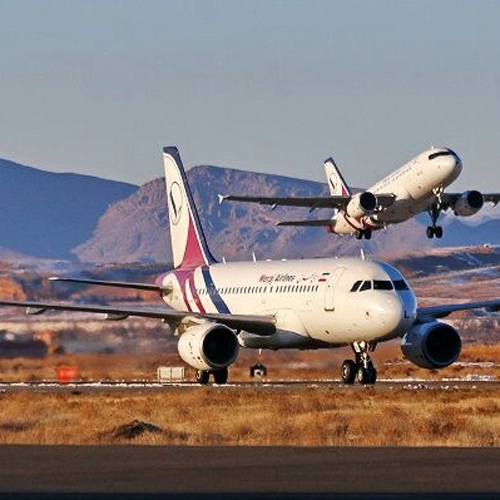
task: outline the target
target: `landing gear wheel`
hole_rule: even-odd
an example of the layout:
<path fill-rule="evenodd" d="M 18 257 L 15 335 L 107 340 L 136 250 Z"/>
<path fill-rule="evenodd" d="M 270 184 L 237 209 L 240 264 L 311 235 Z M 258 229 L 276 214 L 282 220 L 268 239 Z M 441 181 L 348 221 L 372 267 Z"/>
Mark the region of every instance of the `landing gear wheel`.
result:
<path fill-rule="evenodd" d="M 434 228 L 434 233 L 437 239 L 438 237 L 438 239 L 442 238 L 443 234 L 443 228 L 440 226 L 438 226 Z"/>
<path fill-rule="evenodd" d="M 364 366 L 359 366 L 357 371 L 356 376 L 358 382 L 364 385 L 371 385 L 376 382 L 377 374 L 376 370 L 372 365 L 367 368 L 363 367 Z"/>
<path fill-rule="evenodd" d="M 434 237 L 434 233 L 435 233 L 434 227 L 430 226 L 428 226 L 426 230 L 426 234 L 427 238 L 432 239 Z"/>
<path fill-rule="evenodd" d="M 371 239 L 372 234 L 372 230 L 370 229 L 356 229 L 355 235 L 356 239 L 360 240 L 364 238 L 368 240 Z"/>
<path fill-rule="evenodd" d="M 266 376 L 267 374 L 267 367 L 261 363 L 258 363 L 250 367 L 250 376 L 251 378 L 255 378 L 257 377 L 262 378 Z"/>
<path fill-rule="evenodd" d="M 355 380 L 357 371 L 357 366 L 355 362 L 351 360 L 345 360 L 342 365 L 341 370 L 341 375 L 342 381 L 346 384 L 353 384 Z"/>
<path fill-rule="evenodd" d="M 225 368 L 214 372 L 213 373 L 214 382 L 221 385 L 226 384 L 228 379 L 228 370 L 229 369 Z"/>
<path fill-rule="evenodd" d="M 205 385 L 209 382 L 210 373 L 207 371 L 201 370 L 197 370 L 196 373 L 196 382 L 200 384 Z"/>

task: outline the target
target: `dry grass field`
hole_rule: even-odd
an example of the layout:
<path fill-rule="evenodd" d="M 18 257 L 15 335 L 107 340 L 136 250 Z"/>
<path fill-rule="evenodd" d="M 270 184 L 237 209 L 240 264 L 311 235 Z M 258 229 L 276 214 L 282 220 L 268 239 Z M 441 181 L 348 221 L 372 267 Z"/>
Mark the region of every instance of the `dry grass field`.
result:
<path fill-rule="evenodd" d="M 500 389 L 422 390 L 380 390 L 369 388 L 354 391 L 343 388 L 323 388 L 274 392 L 253 389 L 229 390 L 213 387 L 178 390 L 95 393 L 8 393 L 0 395 L 0 444 L 137 444 L 160 445 L 248 445 L 353 446 L 500 446 Z"/>
<path fill-rule="evenodd" d="M 0 393 L 0 443 L 21 444 L 109 444 L 202 445 L 392 446 L 500 446 L 500 389 L 493 387 L 424 390 L 361 388 L 354 390 L 342 387 L 295 388 L 276 392 L 255 388 L 227 389 L 222 387 L 210 386 L 178 389 L 94 392 L 74 390 L 63 393 L 21 392 Z M 37 360 L 20 359 L 0 361 L 2 380 L 45 380 L 54 378 L 54 367 L 58 364 L 76 364 L 84 380 L 155 380 L 157 365 L 181 365 L 175 352 L 162 354 L 68 355 Z M 406 378 L 441 379 L 487 377 L 497 381 L 500 377 L 500 345 L 466 345 L 459 364 L 438 372 L 419 369 L 403 359 L 397 343 L 391 343 L 376 350 L 375 358 L 381 378 Z M 264 353 L 263 360 L 270 368 L 268 380 L 319 379 L 338 378 L 339 363 L 351 353 L 347 350 Z M 231 371 L 231 380 L 249 380 L 248 368 L 256 359 L 256 352 L 245 350 Z"/>

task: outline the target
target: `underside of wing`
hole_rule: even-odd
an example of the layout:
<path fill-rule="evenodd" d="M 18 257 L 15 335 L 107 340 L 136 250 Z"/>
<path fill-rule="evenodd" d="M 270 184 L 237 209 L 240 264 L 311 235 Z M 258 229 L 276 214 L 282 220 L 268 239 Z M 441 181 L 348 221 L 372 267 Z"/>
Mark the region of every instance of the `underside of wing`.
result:
<path fill-rule="evenodd" d="M 495 204 L 493 205 L 497 205 L 500 201 L 500 193 L 483 193 L 483 198 L 485 202 L 489 202 Z"/>
<path fill-rule="evenodd" d="M 345 209 L 351 198 L 350 196 L 338 196 L 316 197 L 260 197 L 233 195 L 219 195 L 219 202 L 228 201 L 248 202 L 271 206 L 275 207 L 280 206 L 301 207 L 314 209 L 319 208 Z"/>
<path fill-rule="evenodd" d="M 385 208 L 389 207 L 395 202 L 396 198 L 395 194 L 389 193 L 383 193 L 381 194 L 376 194 L 377 206 L 377 207 L 381 208 Z"/>
<path fill-rule="evenodd" d="M 423 318 L 429 317 L 436 318 L 442 318 L 447 316 L 454 312 L 466 310 L 479 309 L 483 309 L 489 312 L 493 312 L 500 311 L 500 299 L 487 301 L 480 301 L 465 303 L 444 305 L 419 308 L 418 311 L 418 317 Z"/>
<path fill-rule="evenodd" d="M 445 208 L 449 207 L 453 208 L 461 198 L 464 199 L 473 194 L 479 198 L 476 205 L 479 209 L 483 203 L 492 203 L 496 206 L 500 201 L 500 193 L 481 193 L 477 191 L 466 191 L 463 193 L 452 193 L 446 192 L 441 194 L 441 200 Z"/>
<path fill-rule="evenodd" d="M 174 324 L 179 322 L 186 318 L 203 319 L 220 323 L 237 330 L 243 330 L 260 335 L 271 335 L 276 331 L 275 318 L 270 316 L 248 315 L 215 314 L 209 313 L 204 314 L 192 312 L 179 311 L 163 308 L 135 308 L 70 304 L 32 301 L 0 301 L 0 306 L 20 307 L 25 308 L 28 315 L 35 315 L 42 314 L 50 310 L 55 311 L 68 311 L 105 314 L 107 320 L 121 320 L 131 317 L 138 317 L 160 319 L 167 323 Z"/>

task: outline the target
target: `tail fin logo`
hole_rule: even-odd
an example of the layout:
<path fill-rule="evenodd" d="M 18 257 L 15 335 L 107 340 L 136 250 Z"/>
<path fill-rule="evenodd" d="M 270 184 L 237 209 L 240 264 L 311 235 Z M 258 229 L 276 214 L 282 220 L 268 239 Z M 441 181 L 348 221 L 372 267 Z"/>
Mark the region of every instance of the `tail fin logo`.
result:
<path fill-rule="evenodd" d="M 215 261 L 209 250 L 201 225 L 179 152 L 176 147 L 165 147 L 163 153 L 166 187 L 165 195 L 167 199 L 173 262 L 175 268 L 193 269 L 197 267 L 209 265 Z"/>
<path fill-rule="evenodd" d="M 333 158 L 329 158 L 325 161 L 324 166 L 330 192 L 331 196 L 351 196 L 351 191 L 345 181 Z"/>
<path fill-rule="evenodd" d="M 338 192 L 337 191 L 337 187 L 336 183 L 332 177 L 330 177 L 329 180 L 331 188 L 331 192 L 334 193 Z"/>
<path fill-rule="evenodd" d="M 172 224 L 176 226 L 179 222 L 181 217 L 183 206 L 183 197 L 181 188 L 177 182 L 173 182 L 170 189 L 170 200 L 173 218 L 172 216 L 172 221 L 171 219 Z"/>

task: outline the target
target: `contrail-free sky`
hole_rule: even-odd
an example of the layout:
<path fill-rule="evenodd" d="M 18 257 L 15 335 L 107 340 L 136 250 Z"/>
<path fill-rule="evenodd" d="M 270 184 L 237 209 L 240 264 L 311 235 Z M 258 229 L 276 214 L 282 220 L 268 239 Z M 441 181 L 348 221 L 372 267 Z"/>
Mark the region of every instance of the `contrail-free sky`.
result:
<path fill-rule="evenodd" d="M 161 147 L 166 144 L 178 145 L 187 165 L 206 163 L 323 180 L 322 160 L 333 154 L 350 183 L 365 186 L 432 144 L 452 146 L 463 159 L 465 170 L 456 187 L 500 190 L 500 29 L 500 2 L 424 1 L 245 1 L 29 0 L 17 0 L 0 4 L 0 156 L 50 170 L 80 172 L 139 183 L 162 175 Z"/>

